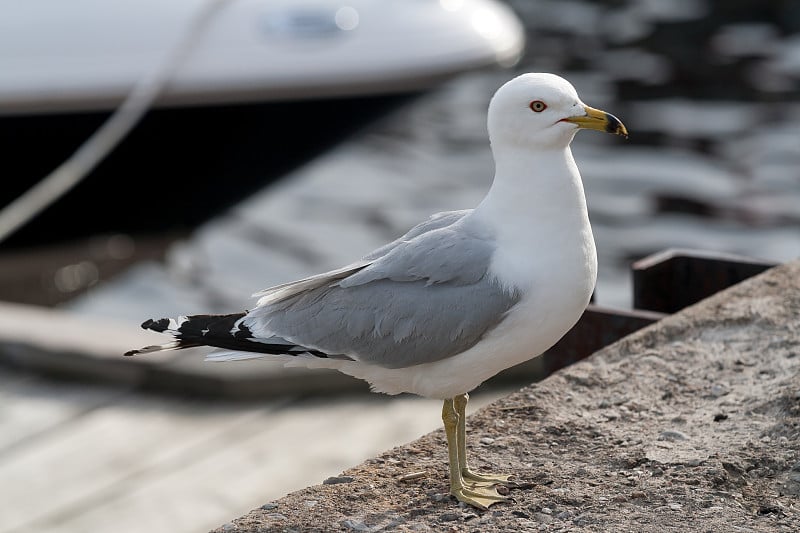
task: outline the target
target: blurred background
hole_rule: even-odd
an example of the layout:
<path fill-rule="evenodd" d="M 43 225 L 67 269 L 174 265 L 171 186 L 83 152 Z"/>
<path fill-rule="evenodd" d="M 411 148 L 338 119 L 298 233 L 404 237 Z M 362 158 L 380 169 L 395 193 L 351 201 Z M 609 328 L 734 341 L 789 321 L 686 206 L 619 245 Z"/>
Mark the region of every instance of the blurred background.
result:
<path fill-rule="evenodd" d="M 433 212 L 475 206 L 490 184 L 493 168 L 485 131 L 486 105 L 497 87 L 521 71 L 550 71 L 570 79 L 585 102 L 619 116 L 632 134 L 629 140 L 581 132 L 572 147 L 583 177 L 600 260 L 597 302 L 611 307 L 630 308 L 630 262 L 666 248 L 688 247 L 781 262 L 800 256 L 800 4 L 787 0 L 598 0 L 214 1 L 109 3 L 6 0 L 0 4 L 0 137 L 3 183 L 1 205 L 7 205 L 72 155 L 103 124 L 134 87 L 154 87 L 152 108 L 78 184 L 0 241 L 0 531 L 199 530 L 215 527 L 275 497 L 324 479 L 384 449 L 439 427 L 439 401 L 366 395 L 364 386 L 336 374 L 292 372 L 259 362 L 204 366 L 202 350 L 122 360 L 122 351 L 163 340 L 137 328 L 144 318 L 239 310 L 251 306 L 253 291 L 346 264 L 398 235 Z M 540 376 L 532 375 L 488 383 L 475 394 L 476 406 Z"/>

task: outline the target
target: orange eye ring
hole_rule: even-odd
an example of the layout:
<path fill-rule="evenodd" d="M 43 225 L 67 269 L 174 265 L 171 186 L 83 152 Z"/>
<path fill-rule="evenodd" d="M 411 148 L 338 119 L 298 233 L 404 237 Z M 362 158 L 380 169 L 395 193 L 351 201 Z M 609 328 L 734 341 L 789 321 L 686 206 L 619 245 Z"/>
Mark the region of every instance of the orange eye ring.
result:
<path fill-rule="evenodd" d="M 544 111 L 547 107 L 547 105 L 543 102 L 539 100 L 535 100 L 535 101 L 530 102 L 529 107 L 531 110 L 538 113 Z"/>

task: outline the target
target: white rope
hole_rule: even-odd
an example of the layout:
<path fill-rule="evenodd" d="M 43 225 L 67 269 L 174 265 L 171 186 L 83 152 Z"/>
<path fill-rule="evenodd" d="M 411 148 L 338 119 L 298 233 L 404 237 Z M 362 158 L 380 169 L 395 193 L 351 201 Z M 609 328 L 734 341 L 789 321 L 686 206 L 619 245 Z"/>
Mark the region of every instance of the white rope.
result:
<path fill-rule="evenodd" d="M 196 41 L 219 8 L 229 0 L 208 0 L 194 15 L 182 36 L 161 63 L 139 79 L 125 99 L 110 117 L 64 162 L 44 178 L 0 211 L 0 243 L 8 237 L 85 178 L 119 143 L 141 119 L 167 84 L 172 74 L 189 53 Z"/>

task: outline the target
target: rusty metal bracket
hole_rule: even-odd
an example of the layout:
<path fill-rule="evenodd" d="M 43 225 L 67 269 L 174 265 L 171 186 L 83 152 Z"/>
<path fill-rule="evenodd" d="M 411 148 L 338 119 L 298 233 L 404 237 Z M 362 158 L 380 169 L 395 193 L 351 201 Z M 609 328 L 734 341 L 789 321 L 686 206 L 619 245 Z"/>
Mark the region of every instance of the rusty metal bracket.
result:
<path fill-rule="evenodd" d="M 668 249 L 635 262 L 632 266 L 633 282 L 633 308 L 668 313 L 673 313 L 731 286 L 760 273 L 776 265 L 770 262 L 729 254 L 705 251 L 682 249 Z"/>
<path fill-rule="evenodd" d="M 549 373 L 585 358 L 604 347 L 642 328 L 659 320 L 667 315 L 663 313 L 639 310 L 628 310 L 614 309 L 590 304 L 576 325 L 555 345 L 541 357 L 543 366 Z"/>

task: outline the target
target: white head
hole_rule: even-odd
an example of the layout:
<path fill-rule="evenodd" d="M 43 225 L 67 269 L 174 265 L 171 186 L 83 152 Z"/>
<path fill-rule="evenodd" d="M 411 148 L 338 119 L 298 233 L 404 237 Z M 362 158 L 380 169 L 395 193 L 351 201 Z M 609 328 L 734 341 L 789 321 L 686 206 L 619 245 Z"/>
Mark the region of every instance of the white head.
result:
<path fill-rule="evenodd" d="M 490 103 L 488 114 L 488 130 L 492 145 L 515 146 L 531 149 L 538 148 L 544 149 L 563 148 L 568 146 L 578 129 L 593 129 L 627 136 L 627 131 L 620 121 L 614 116 L 587 106 L 581 101 L 575 89 L 567 80 L 549 73 L 527 73 L 510 80 L 497 90 Z"/>

